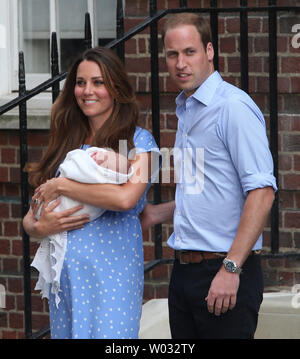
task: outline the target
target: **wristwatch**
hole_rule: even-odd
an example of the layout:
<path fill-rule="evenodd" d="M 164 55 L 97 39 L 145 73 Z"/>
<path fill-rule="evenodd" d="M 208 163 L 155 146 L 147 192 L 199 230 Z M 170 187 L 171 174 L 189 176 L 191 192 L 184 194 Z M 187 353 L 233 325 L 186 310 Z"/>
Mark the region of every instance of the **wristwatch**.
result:
<path fill-rule="evenodd" d="M 238 267 L 238 265 L 233 261 L 227 258 L 226 257 L 223 261 L 224 266 L 226 270 L 227 271 L 231 273 L 235 273 L 240 274 L 242 272 L 242 268 Z"/>

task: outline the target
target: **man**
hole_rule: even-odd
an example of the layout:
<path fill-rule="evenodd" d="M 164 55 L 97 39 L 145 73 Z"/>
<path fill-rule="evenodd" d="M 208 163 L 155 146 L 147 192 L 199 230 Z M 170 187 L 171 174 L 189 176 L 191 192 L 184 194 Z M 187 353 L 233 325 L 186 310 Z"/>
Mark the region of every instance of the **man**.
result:
<path fill-rule="evenodd" d="M 266 135 L 265 123 L 261 112 L 249 96 L 241 90 L 225 82 L 214 68 L 213 61 L 214 53 L 209 26 L 202 18 L 195 14 L 185 14 L 172 15 L 166 22 L 162 36 L 164 43 L 167 67 L 171 78 L 182 91 L 176 99 L 178 123 L 175 145 L 174 166 L 180 181 L 176 187 L 175 201 L 154 206 L 147 205 L 143 214 L 142 223 L 144 229 L 153 224 L 169 220 L 174 215 L 174 232 L 167 242 L 175 251 L 175 258 L 169 289 L 169 313 L 171 333 L 174 339 L 201 338 L 253 338 L 256 329 L 258 313 L 263 293 L 263 282 L 259 251 L 262 245 L 262 232 L 273 201 L 276 182 L 273 173 L 273 164 Z M 192 177 L 191 173 L 196 173 L 195 182 L 190 181 Z M 186 160 L 193 164 L 193 168 L 186 164 Z"/>

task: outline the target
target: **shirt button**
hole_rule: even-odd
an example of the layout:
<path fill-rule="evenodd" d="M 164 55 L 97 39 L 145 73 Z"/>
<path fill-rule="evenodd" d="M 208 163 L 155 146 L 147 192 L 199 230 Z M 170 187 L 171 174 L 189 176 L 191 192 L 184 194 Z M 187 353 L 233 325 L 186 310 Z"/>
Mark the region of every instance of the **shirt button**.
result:
<path fill-rule="evenodd" d="M 176 238 L 176 241 L 180 241 L 180 237 L 178 235 Z"/>

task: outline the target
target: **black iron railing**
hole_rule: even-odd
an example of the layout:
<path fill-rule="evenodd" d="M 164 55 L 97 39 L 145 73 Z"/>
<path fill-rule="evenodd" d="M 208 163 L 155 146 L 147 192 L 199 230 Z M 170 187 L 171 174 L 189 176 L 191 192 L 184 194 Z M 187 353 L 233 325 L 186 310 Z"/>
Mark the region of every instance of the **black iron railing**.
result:
<path fill-rule="evenodd" d="M 276 6 L 276 0 L 269 0 L 269 6 L 259 7 L 247 7 L 247 0 L 240 0 L 240 8 L 218 8 L 216 0 L 210 0 L 210 8 L 187 8 L 187 0 L 179 0 L 179 8 L 157 11 L 157 0 L 150 0 L 150 16 L 138 25 L 124 33 L 124 14 L 122 0 L 117 1 L 117 38 L 106 46 L 110 48 L 115 48 L 120 58 L 124 61 L 125 57 L 125 42 L 148 27 L 150 27 L 151 61 L 152 116 L 152 124 L 153 134 L 160 148 L 160 123 L 159 118 L 160 112 L 159 89 L 158 40 L 157 24 L 160 19 L 171 13 L 186 12 L 192 12 L 208 14 L 210 18 L 215 55 L 214 62 L 215 68 L 219 69 L 218 36 L 218 14 L 223 13 L 240 13 L 240 54 L 241 76 L 241 88 L 248 93 L 248 12 L 256 13 L 261 12 L 268 13 L 269 25 L 269 79 L 270 107 L 270 146 L 274 161 L 274 174 L 278 179 L 278 116 L 277 83 L 277 12 L 300 12 L 300 6 Z M 59 94 L 59 84 L 66 76 L 66 72 L 60 73 L 58 65 L 58 56 L 56 35 L 54 32 L 51 37 L 51 78 L 29 91 L 26 91 L 24 57 L 21 51 L 19 55 L 19 97 L 0 107 L 0 116 L 15 107 L 19 107 L 20 127 L 20 158 L 22 205 L 22 216 L 27 213 L 29 200 L 28 191 L 28 181 L 26 173 L 22 170 L 27 160 L 27 117 L 26 104 L 29 99 L 50 88 L 52 89 L 52 97 L 53 103 Z M 49 333 L 49 328 L 45 328 L 37 333 L 32 334 L 31 303 L 29 236 L 23 231 L 22 235 L 23 245 L 25 320 L 25 337 L 30 338 L 40 338 Z M 279 253 L 279 204 L 277 192 L 271 215 L 271 252 L 263 255 L 267 257 L 281 257 L 294 256 L 299 257 L 300 253 Z M 146 273 L 158 265 L 172 262 L 171 259 L 162 258 L 162 232 L 161 225 L 156 225 L 155 230 L 155 247 L 154 260 L 146 264 L 144 268 Z M 86 14 L 85 25 L 85 38 L 84 43 L 86 48 L 91 47 L 92 40 L 89 14 Z M 154 203 L 161 203 L 161 197 L 160 184 L 154 184 Z"/>

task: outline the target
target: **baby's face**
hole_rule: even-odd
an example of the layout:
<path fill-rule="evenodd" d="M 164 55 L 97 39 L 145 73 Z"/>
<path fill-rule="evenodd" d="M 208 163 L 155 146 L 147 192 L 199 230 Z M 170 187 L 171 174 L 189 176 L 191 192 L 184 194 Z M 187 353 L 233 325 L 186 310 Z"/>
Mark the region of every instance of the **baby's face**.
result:
<path fill-rule="evenodd" d="M 119 173 L 128 174 L 128 171 L 130 167 L 130 163 L 125 156 L 121 155 L 118 153 L 111 151 L 103 152 L 105 151 L 96 151 L 91 154 L 91 156 L 97 164 L 103 167 Z"/>

